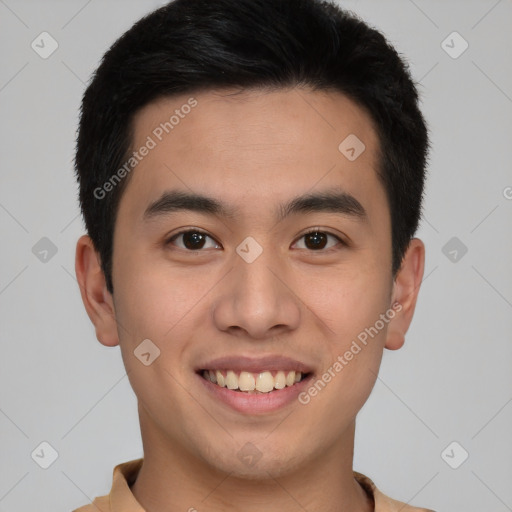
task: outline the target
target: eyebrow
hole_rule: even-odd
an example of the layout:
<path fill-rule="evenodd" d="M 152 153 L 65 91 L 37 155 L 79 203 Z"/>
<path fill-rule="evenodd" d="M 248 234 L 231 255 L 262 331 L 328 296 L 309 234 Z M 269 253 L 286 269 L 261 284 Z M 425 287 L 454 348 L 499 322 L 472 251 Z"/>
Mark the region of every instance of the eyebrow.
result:
<path fill-rule="evenodd" d="M 304 214 L 316 212 L 328 212 L 356 218 L 362 221 L 368 221 L 367 212 L 359 201 L 353 196 L 337 188 L 333 188 L 318 192 L 306 194 L 293 198 L 287 203 L 278 205 L 275 216 L 278 222 L 293 214 Z M 179 211 L 191 211 L 233 219 L 237 216 L 238 208 L 226 204 L 212 197 L 178 190 L 170 190 L 164 192 L 158 199 L 149 204 L 143 215 L 143 220 L 147 221 Z"/>

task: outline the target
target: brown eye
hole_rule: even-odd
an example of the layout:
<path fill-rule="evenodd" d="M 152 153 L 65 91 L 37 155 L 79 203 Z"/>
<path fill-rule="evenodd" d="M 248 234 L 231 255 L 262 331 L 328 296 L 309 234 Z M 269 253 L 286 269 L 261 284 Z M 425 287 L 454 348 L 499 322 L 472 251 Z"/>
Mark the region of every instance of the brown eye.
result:
<path fill-rule="evenodd" d="M 331 233 L 319 230 L 313 230 L 301 236 L 300 240 L 304 239 L 304 247 L 298 247 L 308 249 L 314 251 L 320 251 L 325 250 L 325 252 L 337 245 L 336 243 L 326 248 L 328 241 L 329 237 L 335 240 L 342 245 L 345 245 L 343 241 L 337 236 Z"/>
<path fill-rule="evenodd" d="M 214 240 L 204 232 L 196 230 L 189 230 L 180 232 L 174 235 L 168 240 L 167 244 L 175 243 L 173 241 L 181 239 L 182 244 L 175 244 L 180 248 L 192 251 L 204 249 L 208 239 Z M 220 246 L 215 243 L 214 248 Z"/>
<path fill-rule="evenodd" d="M 327 242 L 327 234 L 320 232 L 312 232 L 305 235 L 305 244 L 308 248 L 313 249 L 323 249 Z"/>

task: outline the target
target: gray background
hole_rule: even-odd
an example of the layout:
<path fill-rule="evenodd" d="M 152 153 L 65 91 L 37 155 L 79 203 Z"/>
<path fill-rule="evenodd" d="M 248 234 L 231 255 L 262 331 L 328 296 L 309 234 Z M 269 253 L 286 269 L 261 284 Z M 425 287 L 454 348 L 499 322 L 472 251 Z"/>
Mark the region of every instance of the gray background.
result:
<path fill-rule="evenodd" d="M 414 78 L 421 83 L 422 106 L 431 129 L 432 149 L 424 219 L 418 234 L 427 245 L 426 270 L 416 314 L 403 349 L 385 353 L 382 368 L 372 395 L 358 417 L 354 468 L 372 477 L 380 489 L 394 498 L 442 511 L 512 511 L 512 346 L 511 339 L 512 315 L 512 65 L 512 1 L 351 0 L 342 3 L 381 30 L 409 61 Z M 72 163 L 78 109 L 84 87 L 104 52 L 135 20 L 164 2 L 148 1 L 44 1 L 0 0 L 0 130 L 1 154 L 0 222 L 2 237 L 0 289 L 1 353 L 0 433 L 1 439 L 0 512 L 71 510 L 110 490 L 113 466 L 142 455 L 135 397 L 126 377 L 119 350 L 99 344 L 82 304 L 74 272 L 75 240 L 84 232 L 78 209 Z M 58 49 L 44 60 L 30 45 L 45 30 L 58 42 Z M 50 450 L 39 444 L 46 440 L 58 453 L 58 457 L 46 470 L 38 465 L 49 462 Z M 465 42 L 451 32 L 457 31 L 470 46 L 459 56 Z M 58 252 L 43 253 L 48 245 L 48 238 Z M 464 449 L 470 455 L 462 464 Z"/>

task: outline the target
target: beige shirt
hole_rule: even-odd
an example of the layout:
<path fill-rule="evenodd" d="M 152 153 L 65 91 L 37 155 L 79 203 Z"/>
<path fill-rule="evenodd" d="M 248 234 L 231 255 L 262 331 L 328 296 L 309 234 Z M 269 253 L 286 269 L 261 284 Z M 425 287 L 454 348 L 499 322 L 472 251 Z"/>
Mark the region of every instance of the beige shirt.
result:
<path fill-rule="evenodd" d="M 113 483 L 109 495 L 95 498 L 92 504 L 86 505 L 75 510 L 72 512 L 145 512 L 141 505 L 135 498 L 131 491 L 130 487 L 135 481 L 142 464 L 143 459 L 141 458 L 122 463 L 116 466 L 113 471 Z M 391 499 L 380 492 L 369 478 L 358 472 L 354 472 L 354 477 L 360 484 L 375 504 L 374 512 L 435 512 L 427 509 L 412 507 L 401 502 Z"/>

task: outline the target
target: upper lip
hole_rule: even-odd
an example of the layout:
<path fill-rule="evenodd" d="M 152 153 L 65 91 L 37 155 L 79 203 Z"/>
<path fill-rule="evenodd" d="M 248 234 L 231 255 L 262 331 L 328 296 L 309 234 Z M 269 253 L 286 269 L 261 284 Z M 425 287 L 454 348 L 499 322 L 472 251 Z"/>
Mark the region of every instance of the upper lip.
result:
<path fill-rule="evenodd" d="M 268 355 L 270 356 L 259 357 L 235 356 L 229 356 L 221 357 L 204 362 L 196 368 L 196 371 L 205 370 L 223 370 L 244 371 L 258 373 L 266 371 L 298 371 L 304 373 L 309 373 L 313 371 L 311 367 L 304 363 L 295 359 L 284 356 L 276 355 Z"/>

